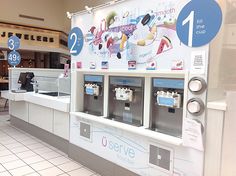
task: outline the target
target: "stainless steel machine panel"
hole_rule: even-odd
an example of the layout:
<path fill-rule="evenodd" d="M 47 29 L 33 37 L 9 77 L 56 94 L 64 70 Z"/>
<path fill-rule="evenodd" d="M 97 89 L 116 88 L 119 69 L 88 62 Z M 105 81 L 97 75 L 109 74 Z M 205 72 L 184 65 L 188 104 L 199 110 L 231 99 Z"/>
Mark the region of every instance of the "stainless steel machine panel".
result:
<path fill-rule="evenodd" d="M 166 149 L 162 148 L 152 145 L 150 145 L 150 146 L 149 163 L 154 165 L 162 169 L 169 171 L 171 171 L 171 151 L 170 151 Z"/>
<path fill-rule="evenodd" d="M 85 123 L 81 122 L 80 123 L 80 136 L 81 136 L 90 140 L 91 138 L 91 128 L 90 124 Z"/>
<path fill-rule="evenodd" d="M 98 116 L 102 116 L 103 114 L 104 96 L 104 77 L 101 75 L 84 75 L 84 112 L 90 114 Z"/>
<path fill-rule="evenodd" d="M 153 78 L 152 80 L 151 105 L 151 112 L 150 129 L 154 131 L 160 132 L 166 134 L 177 137 L 181 137 L 182 135 L 183 110 L 184 88 L 184 80 L 182 79 L 173 79 L 157 78 Z"/>
<path fill-rule="evenodd" d="M 109 116 L 108 118 L 128 124 L 130 124 L 136 126 L 142 126 L 143 124 L 143 115 L 144 93 L 144 78 L 138 77 L 127 77 L 112 76 L 110 77 L 109 92 Z"/>

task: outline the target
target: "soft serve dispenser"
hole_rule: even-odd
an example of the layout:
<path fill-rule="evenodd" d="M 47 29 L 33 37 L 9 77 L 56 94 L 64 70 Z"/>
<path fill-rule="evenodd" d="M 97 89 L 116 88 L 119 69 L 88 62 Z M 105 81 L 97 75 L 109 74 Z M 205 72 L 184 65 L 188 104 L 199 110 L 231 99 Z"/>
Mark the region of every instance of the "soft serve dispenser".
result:
<path fill-rule="evenodd" d="M 104 80 L 103 76 L 99 75 L 84 75 L 84 112 L 90 114 L 100 116 L 104 115 L 103 114 L 104 94 Z"/>
<path fill-rule="evenodd" d="M 126 77 L 114 76 L 110 76 L 109 93 L 109 117 L 110 119 L 129 124 L 136 126 L 142 126 L 143 124 L 143 113 L 144 91 L 144 78 L 138 77 Z"/>
<path fill-rule="evenodd" d="M 182 135 L 183 110 L 184 90 L 184 79 L 159 78 L 153 78 L 152 80 L 151 105 L 151 113 L 150 128 L 151 130 L 166 134 L 177 137 L 181 137 Z"/>

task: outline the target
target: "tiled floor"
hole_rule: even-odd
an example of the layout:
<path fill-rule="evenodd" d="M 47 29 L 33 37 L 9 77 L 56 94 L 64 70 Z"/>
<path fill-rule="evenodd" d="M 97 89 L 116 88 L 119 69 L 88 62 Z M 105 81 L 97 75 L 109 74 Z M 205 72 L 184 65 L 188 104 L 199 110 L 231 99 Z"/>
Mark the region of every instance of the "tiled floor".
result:
<path fill-rule="evenodd" d="M 10 125 L 8 121 L 9 117 L 8 115 L 0 115 L 0 176 L 60 176 L 97 176 L 99 175 L 78 163 L 72 160 L 64 153 L 55 148 L 32 136 Z"/>

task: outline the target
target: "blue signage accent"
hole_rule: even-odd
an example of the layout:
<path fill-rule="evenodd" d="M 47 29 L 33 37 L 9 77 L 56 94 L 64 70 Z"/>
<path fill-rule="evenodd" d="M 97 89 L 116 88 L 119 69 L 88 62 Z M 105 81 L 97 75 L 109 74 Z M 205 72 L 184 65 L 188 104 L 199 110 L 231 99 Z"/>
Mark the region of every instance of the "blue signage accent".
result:
<path fill-rule="evenodd" d="M 157 78 L 153 79 L 153 86 L 159 88 L 167 88 L 180 89 L 184 89 L 184 80 L 172 79 L 168 79 Z"/>
<path fill-rule="evenodd" d="M 175 105 L 175 101 L 174 98 L 164 97 L 158 97 L 157 95 L 157 101 L 159 105 L 161 105 L 169 107 L 173 107 Z"/>
<path fill-rule="evenodd" d="M 8 48 L 11 50 L 16 50 L 20 48 L 20 39 L 16 36 L 11 36 L 8 40 Z"/>
<path fill-rule="evenodd" d="M 21 57 L 19 53 L 16 51 L 11 51 L 8 55 L 8 61 L 9 65 L 13 66 L 17 66 L 21 61 Z"/>
<path fill-rule="evenodd" d="M 75 56 L 79 55 L 82 50 L 84 43 L 84 37 L 81 29 L 77 27 L 76 27 L 72 29 L 69 34 L 68 39 L 68 46 L 70 50 L 70 54 L 74 56 Z"/>
<path fill-rule="evenodd" d="M 142 85 L 142 79 L 140 78 L 135 78 L 119 77 L 111 77 L 110 79 L 110 83 L 114 85 L 118 85 L 131 86 L 141 87 Z"/>
<path fill-rule="evenodd" d="M 85 92 L 86 90 L 86 94 L 90 95 L 94 95 L 94 89 L 92 88 L 86 88 Z"/>
<path fill-rule="evenodd" d="M 177 30 L 177 34 L 181 42 L 190 47 L 198 47 L 203 46 L 209 43 L 217 34 L 220 29 L 222 22 L 222 12 L 220 7 L 216 1 L 214 0 L 191 0 L 181 11 L 178 17 L 177 22 L 176 28 Z"/>
<path fill-rule="evenodd" d="M 92 82 L 103 82 L 103 76 L 95 75 L 85 75 L 84 78 L 85 81 Z"/>

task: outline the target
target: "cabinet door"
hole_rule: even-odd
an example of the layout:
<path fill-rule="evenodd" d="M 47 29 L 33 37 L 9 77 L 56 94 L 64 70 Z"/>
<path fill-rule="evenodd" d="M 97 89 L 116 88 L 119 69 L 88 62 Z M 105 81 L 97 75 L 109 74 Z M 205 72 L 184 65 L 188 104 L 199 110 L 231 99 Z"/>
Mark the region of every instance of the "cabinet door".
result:
<path fill-rule="evenodd" d="M 28 122 L 29 118 L 28 120 L 28 103 L 24 101 L 10 101 L 9 105 L 10 109 L 9 110 L 9 114 L 26 122 Z"/>
<path fill-rule="evenodd" d="M 33 124 L 34 125 L 47 131 L 52 133 L 53 131 L 53 109 L 48 108 L 41 106 L 29 103 L 29 123 Z"/>
<path fill-rule="evenodd" d="M 69 113 L 62 112 L 54 110 L 54 134 L 67 140 L 69 140 Z"/>

